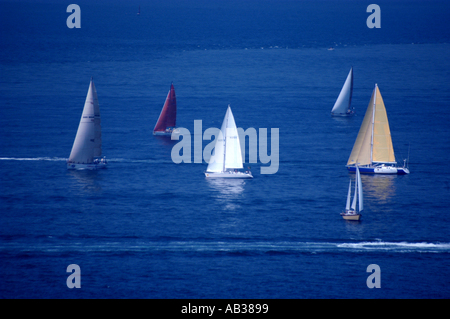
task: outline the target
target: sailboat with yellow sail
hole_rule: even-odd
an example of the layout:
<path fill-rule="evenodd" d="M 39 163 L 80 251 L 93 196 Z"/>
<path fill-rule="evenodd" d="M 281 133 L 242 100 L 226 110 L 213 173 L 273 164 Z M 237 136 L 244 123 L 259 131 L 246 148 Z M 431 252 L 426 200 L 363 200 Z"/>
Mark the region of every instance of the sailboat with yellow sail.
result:
<path fill-rule="evenodd" d="M 398 167 L 395 157 L 386 110 L 380 91 L 376 83 L 360 129 L 355 142 L 351 153 L 347 163 L 347 167 L 350 172 L 355 172 L 358 165 L 360 173 L 373 174 L 396 174 L 400 175 L 409 174 L 409 170 L 406 166 L 406 159 L 403 167 Z"/>

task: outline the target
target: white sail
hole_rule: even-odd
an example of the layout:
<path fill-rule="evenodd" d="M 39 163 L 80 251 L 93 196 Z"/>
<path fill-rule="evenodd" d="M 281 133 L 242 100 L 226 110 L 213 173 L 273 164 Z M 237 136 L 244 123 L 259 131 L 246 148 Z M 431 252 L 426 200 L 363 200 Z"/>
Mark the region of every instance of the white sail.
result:
<path fill-rule="evenodd" d="M 101 125 L 100 111 L 97 93 L 93 80 L 91 78 L 91 83 L 93 99 L 94 107 L 94 126 L 95 130 L 94 149 L 94 157 L 101 157 L 102 155 L 102 146 Z"/>
<path fill-rule="evenodd" d="M 347 212 L 350 208 L 351 192 L 351 180 L 350 180 L 347 199 L 346 206 L 346 208 L 345 208 Z"/>
<path fill-rule="evenodd" d="M 95 156 L 101 156 L 101 138 L 100 115 L 97 94 L 92 78 L 91 80 L 84 107 L 77 132 L 69 158 L 69 162 L 76 163 L 92 163 Z"/>
<path fill-rule="evenodd" d="M 233 114 L 229 105 L 220 131 L 216 141 L 213 154 L 210 159 L 209 166 L 208 164 L 207 172 L 223 172 L 227 169 L 236 169 L 243 168 L 243 165 L 241 151 L 238 133 Z"/>
<path fill-rule="evenodd" d="M 355 187 L 354 195 L 352 203 L 350 208 L 351 194 L 351 180 L 350 180 L 348 192 L 345 212 L 341 213 L 341 217 L 342 215 L 345 220 L 353 220 L 357 221 L 360 220 L 361 216 L 360 212 L 363 210 L 363 204 L 362 185 L 360 172 L 358 166 L 356 166 L 356 170 Z M 357 205 L 359 202 L 359 211 L 356 210 Z"/>
<path fill-rule="evenodd" d="M 228 115 L 227 118 L 226 139 L 226 143 L 225 169 L 242 169 L 243 167 L 242 156 L 239 137 L 237 129 L 235 122 L 234 117 L 229 106 L 227 110 Z"/>
<path fill-rule="evenodd" d="M 219 133 L 219 135 L 216 140 L 215 146 L 212 154 L 207 168 L 207 172 L 222 172 L 224 169 L 224 154 L 225 156 L 224 147 L 225 142 L 224 139 L 224 135 L 221 130 Z"/>
<path fill-rule="evenodd" d="M 359 207 L 359 211 L 360 213 L 363 209 L 363 193 L 362 188 L 361 175 L 358 167 L 356 167 L 356 172 L 358 183 L 358 193 Z"/>
<path fill-rule="evenodd" d="M 356 210 L 357 198 L 358 192 L 357 194 L 358 186 L 358 178 L 356 178 L 355 181 L 355 190 L 354 197 L 352 203 L 351 208 L 354 212 Z M 358 167 L 357 169 L 357 175 L 359 172 Z"/>
<path fill-rule="evenodd" d="M 336 114 L 346 114 L 347 112 L 350 108 L 352 96 L 353 86 L 353 73 L 352 68 L 351 68 L 345 82 L 337 99 L 331 111 L 331 113 Z"/>

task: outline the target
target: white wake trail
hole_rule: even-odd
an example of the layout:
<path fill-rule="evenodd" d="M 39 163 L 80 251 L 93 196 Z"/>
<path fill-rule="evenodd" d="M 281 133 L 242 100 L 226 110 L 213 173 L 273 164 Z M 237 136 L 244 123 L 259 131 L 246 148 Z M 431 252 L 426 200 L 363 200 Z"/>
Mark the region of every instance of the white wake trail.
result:
<path fill-rule="evenodd" d="M 4 160 L 19 161 L 67 161 L 67 158 L 51 157 L 44 157 L 26 158 L 7 157 L 1 157 L 0 160 Z"/>

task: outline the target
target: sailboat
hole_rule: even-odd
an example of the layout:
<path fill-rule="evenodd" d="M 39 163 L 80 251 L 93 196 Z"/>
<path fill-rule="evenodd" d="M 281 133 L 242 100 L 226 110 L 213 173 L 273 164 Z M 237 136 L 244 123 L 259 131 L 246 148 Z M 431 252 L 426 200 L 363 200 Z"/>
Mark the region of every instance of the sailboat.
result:
<path fill-rule="evenodd" d="M 355 190 L 353 200 L 350 207 L 351 195 L 351 180 L 350 180 L 348 192 L 346 205 L 345 212 L 342 212 L 341 215 L 345 220 L 360 220 L 361 216 L 361 212 L 363 209 L 363 198 L 362 185 L 361 178 L 358 166 L 356 166 Z M 357 204 L 359 204 L 357 211 Z"/>
<path fill-rule="evenodd" d="M 67 161 L 67 169 L 88 169 L 93 170 L 95 169 L 106 168 L 107 163 L 105 157 L 102 158 L 102 147 L 101 128 L 100 111 L 96 89 L 92 77 L 90 83 L 78 129 L 69 158 Z"/>
<path fill-rule="evenodd" d="M 155 135 L 166 135 L 170 136 L 174 132 L 179 132 L 175 129 L 176 123 L 176 117 L 177 109 L 175 92 L 174 87 L 172 83 L 164 104 L 161 112 L 157 122 L 154 128 L 153 133 Z"/>
<path fill-rule="evenodd" d="M 384 103 L 377 84 L 375 84 L 374 90 L 361 126 L 349 158 L 347 163 L 347 167 L 350 172 L 355 172 L 358 164 L 361 173 L 382 174 L 396 174 L 400 175 L 409 174 L 409 170 L 406 166 L 406 159 L 403 167 L 398 167 L 395 157 L 386 110 Z"/>
<path fill-rule="evenodd" d="M 351 107 L 352 94 L 353 88 L 353 68 L 351 68 L 349 72 L 345 82 L 335 103 L 331 111 L 331 116 L 349 116 L 355 114 Z"/>
<path fill-rule="evenodd" d="M 138 11 L 137 15 L 140 15 L 140 5 Z"/>
<path fill-rule="evenodd" d="M 227 109 L 221 129 L 215 143 L 214 152 L 210 159 L 209 164 L 205 173 L 206 178 L 232 178 L 249 179 L 254 178 L 249 170 L 244 172 L 238 171 L 238 169 L 243 169 L 242 155 L 238 133 L 235 121 L 229 104 Z"/>

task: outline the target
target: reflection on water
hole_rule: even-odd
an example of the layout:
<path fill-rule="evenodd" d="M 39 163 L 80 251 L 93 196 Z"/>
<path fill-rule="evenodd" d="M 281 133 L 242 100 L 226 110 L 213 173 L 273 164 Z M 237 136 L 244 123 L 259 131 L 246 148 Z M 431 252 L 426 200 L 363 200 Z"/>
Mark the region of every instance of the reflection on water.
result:
<path fill-rule="evenodd" d="M 372 223 L 379 217 L 378 210 L 382 206 L 385 213 L 389 208 L 396 197 L 396 190 L 395 181 L 398 175 L 370 175 L 362 174 L 361 179 L 363 187 L 363 195 L 365 208 L 362 213 L 361 221 L 346 221 L 345 228 L 349 237 L 356 239 L 364 238 L 366 231 L 366 226 L 365 221 L 369 219 Z M 382 231 L 383 223 L 377 225 L 378 231 Z M 372 224 L 368 229 L 374 230 L 374 224 Z M 352 183 L 354 187 L 354 178 L 353 175 Z"/>
<path fill-rule="evenodd" d="M 179 142 L 179 140 L 172 140 L 171 137 L 172 136 L 156 135 L 154 137 L 157 141 L 159 145 L 168 146 L 170 146 L 171 147 Z"/>
<path fill-rule="evenodd" d="M 398 175 L 366 175 L 362 174 L 361 177 L 362 181 L 364 198 L 372 197 L 376 199 L 380 203 L 385 203 L 389 202 L 391 198 L 396 196 L 396 188 L 394 182 Z"/>
<path fill-rule="evenodd" d="M 348 234 L 348 237 L 353 239 L 354 238 L 358 239 L 360 238 L 364 238 L 364 233 L 365 235 L 364 228 L 365 230 L 364 223 L 364 212 L 363 212 L 361 220 L 359 221 L 345 220 L 345 228 Z"/>
<path fill-rule="evenodd" d="M 348 127 L 349 125 L 356 115 L 352 116 L 331 116 L 332 119 L 343 127 Z"/>
<path fill-rule="evenodd" d="M 71 189 L 89 193 L 97 192 L 101 192 L 102 188 L 98 181 L 99 179 L 99 172 L 96 170 L 68 170 L 67 173 L 75 182 L 72 185 Z"/>
<path fill-rule="evenodd" d="M 246 181 L 243 179 L 221 179 L 206 179 L 207 182 L 211 189 L 214 190 L 213 196 L 219 202 L 223 205 L 226 210 L 235 210 L 240 208 L 240 205 L 235 200 L 239 199 L 244 190 L 244 186 Z"/>

